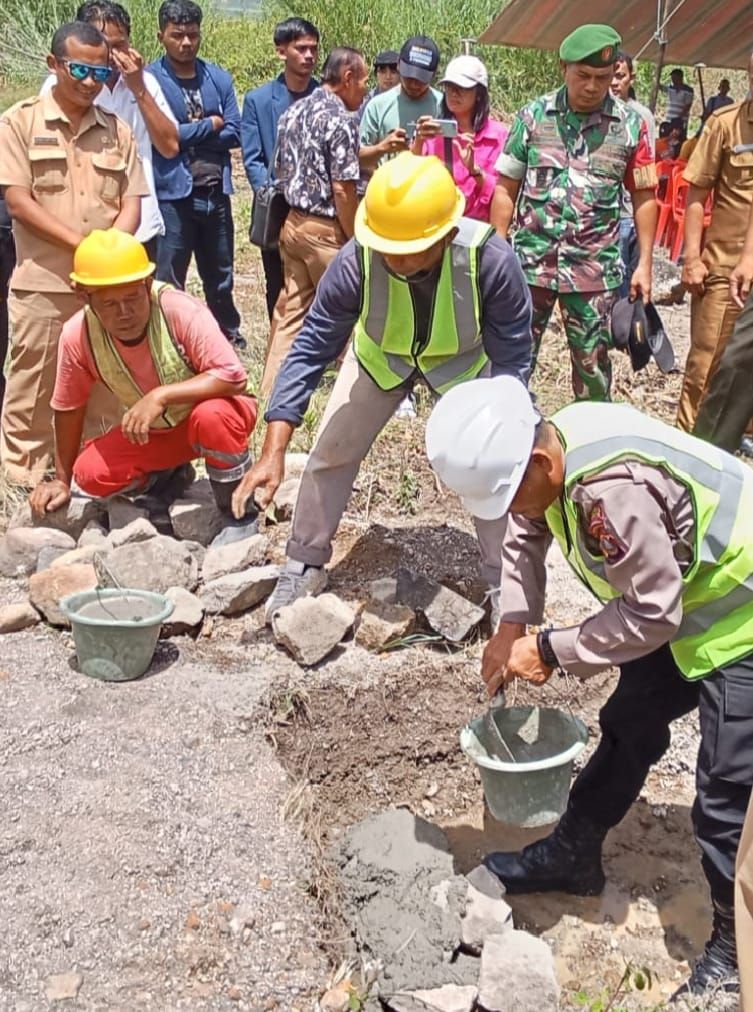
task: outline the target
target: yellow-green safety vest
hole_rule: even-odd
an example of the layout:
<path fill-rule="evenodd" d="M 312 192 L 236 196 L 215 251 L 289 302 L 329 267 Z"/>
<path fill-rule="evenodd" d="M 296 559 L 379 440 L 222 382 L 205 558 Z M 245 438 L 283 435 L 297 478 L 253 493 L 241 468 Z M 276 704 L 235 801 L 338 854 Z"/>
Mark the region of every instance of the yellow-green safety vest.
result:
<path fill-rule="evenodd" d="M 690 547 L 692 555 L 683 574 L 683 618 L 670 646 L 676 664 L 687 680 L 696 680 L 753 652 L 753 472 L 734 457 L 705 442 L 651 418 L 626 405 L 576 404 L 563 408 L 550 419 L 559 432 L 565 448 L 565 484 L 562 496 L 546 510 L 546 523 L 575 573 L 603 604 L 620 595 L 609 583 L 603 554 L 593 554 L 585 545 L 577 508 L 570 495 L 575 484 L 609 468 L 618 461 L 633 460 L 660 467 L 689 491 L 694 515 L 694 542 Z"/>
<path fill-rule="evenodd" d="M 173 287 L 169 284 L 154 282 L 151 289 L 151 308 L 147 331 L 149 350 L 161 385 L 169 385 L 185 381 L 196 375 L 173 335 L 161 305 L 162 294 Z M 102 326 L 95 313 L 87 306 L 84 311 L 87 336 L 98 373 L 102 381 L 126 408 L 130 408 L 146 394 L 138 385 L 122 358 L 115 343 Z M 160 417 L 152 423 L 152 428 L 168 428 L 177 426 L 188 416 L 193 408 L 192 404 L 169 405 Z M 253 396 L 249 383 L 246 393 Z"/>
<path fill-rule="evenodd" d="M 460 382 L 477 376 L 488 362 L 483 346 L 481 330 L 481 305 L 478 269 L 479 250 L 495 231 L 487 224 L 463 217 L 459 224 L 457 234 L 444 253 L 428 329 L 428 338 L 420 348 L 417 344 L 415 311 L 409 284 L 389 274 L 381 256 L 368 248 L 360 247 L 362 270 L 362 309 L 354 331 L 354 351 L 360 363 L 382 390 L 392 389 L 404 382 L 418 369 L 432 388 L 441 393 Z"/>

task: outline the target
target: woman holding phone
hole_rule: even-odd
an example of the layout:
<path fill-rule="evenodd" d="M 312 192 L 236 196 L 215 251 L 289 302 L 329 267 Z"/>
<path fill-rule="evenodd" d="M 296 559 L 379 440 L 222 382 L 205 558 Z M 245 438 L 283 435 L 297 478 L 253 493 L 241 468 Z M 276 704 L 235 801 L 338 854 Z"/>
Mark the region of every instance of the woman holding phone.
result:
<path fill-rule="evenodd" d="M 444 92 L 439 121 L 428 117 L 418 118 L 412 149 L 415 154 L 435 155 L 446 162 L 466 199 L 465 216 L 488 222 L 491 202 L 496 182 L 495 163 L 504 146 L 509 131 L 502 123 L 490 116 L 490 107 L 487 69 L 481 60 L 471 55 L 462 55 L 450 61 L 441 82 Z"/>

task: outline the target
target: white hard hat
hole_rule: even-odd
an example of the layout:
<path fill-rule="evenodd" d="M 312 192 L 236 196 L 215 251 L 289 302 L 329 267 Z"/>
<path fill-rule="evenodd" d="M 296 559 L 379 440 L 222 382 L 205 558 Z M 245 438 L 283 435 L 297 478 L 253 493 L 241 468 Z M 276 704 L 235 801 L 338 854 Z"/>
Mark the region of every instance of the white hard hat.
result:
<path fill-rule="evenodd" d="M 518 379 L 508 376 L 462 382 L 450 389 L 435 406 L 426 427 L 426 444 L 429 461 L 441 480 L 459 496 L 471 514 L 482 519 L 498 519 L 506 513 L 518 489 L 529 460 L 539 416 L 532 404 L 528 390 Z"/>

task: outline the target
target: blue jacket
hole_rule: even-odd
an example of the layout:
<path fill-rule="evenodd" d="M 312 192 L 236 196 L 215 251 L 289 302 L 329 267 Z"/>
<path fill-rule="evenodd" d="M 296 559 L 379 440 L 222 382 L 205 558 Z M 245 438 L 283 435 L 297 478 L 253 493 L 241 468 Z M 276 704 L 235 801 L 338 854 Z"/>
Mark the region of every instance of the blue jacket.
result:
<path fill-rule="evenodd" d="M 241 142 L 246 173 L 251 187 L 255 192 L 269 181 L 269 170 L 276 142 L 278 122 L 281 116 L 291 104 L 291 94 L 285 82 L 283 72 L 277 78 L 257 88 L 246 93 L 243 104 L 243 110 L 241 122 Z M 304 97 L 312 93 L 319 85 L 318 81 L 311 79 L 307 88 L 299 97 Z"/>
<path fill-rule="evenodd" d="M 217 65 L 196 59 L 196 69 L 205 117 L 201 121 L 189 122 L 183 90 L 165 55 L 149 65 L 147 69 L 155 76 L 178 123 L 180 153 L 173 158 L 165 158 L 153 147 L 153 165 L 156 193 L 159 200 L 178 200 L 190 195 L 194 187 L 186 149 L 197 148 L 222 153 L 223 175 L 223 193 L 227 195 L 233 192 L 229 151 L 240 146 L 240 114 L 230 73 Z M 222 116 L 225 124 L 219 132 L 215 132 L 209 118 L 212 114 Z"/>

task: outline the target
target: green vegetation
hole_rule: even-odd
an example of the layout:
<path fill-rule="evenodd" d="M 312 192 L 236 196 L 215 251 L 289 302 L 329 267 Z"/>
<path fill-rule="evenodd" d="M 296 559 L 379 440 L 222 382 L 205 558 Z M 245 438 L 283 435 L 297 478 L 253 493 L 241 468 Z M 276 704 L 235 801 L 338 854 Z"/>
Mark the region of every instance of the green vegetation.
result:
<path fill-rule="evenodd" d="M 502 0 L 471 0 L 461 5 L 455 0 L 398 0 L 376 5 L 370 0 L 308 0 L 294 11 L 320 26 L 323 54 L 336 44 L 352 44 L 362 49 L 370 60 L 380 48 L 397 48 L 408 35 L 421 32 L 434 36 L 446 59 L 462 51 L 461 38 L 479 36 L 502 7 Z M 282 0 L 267 0 L 259 17 L 226 18 L 206 4 L 203 55 L 227 67 L 233 73 L 239 94 L 273 76 L 280 68 L 271 44 L 274 24 L 292 12 Z M 64 0 L 0 0 L 0 76 L 11 85 L 30 85 L 32 91 L 45 73 L 44 59 L 55 27 L 72 17 L 77 3 Z M 552 86 L 559 79 L 555 54 L 495 47 L 478 47 L 477 52 L 489 65 L 494 106 L 509 113 L 533 95 Z M 156 38 L 156 0 L 125 0 L 132 18 L 134 42 L 148 61 L 159 53 Z"/>

